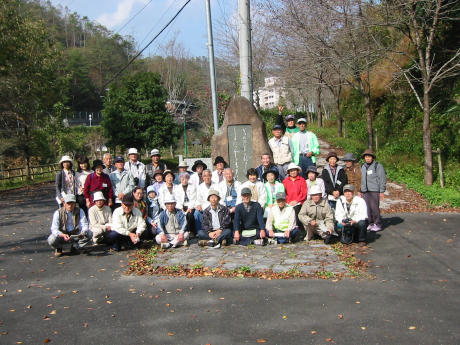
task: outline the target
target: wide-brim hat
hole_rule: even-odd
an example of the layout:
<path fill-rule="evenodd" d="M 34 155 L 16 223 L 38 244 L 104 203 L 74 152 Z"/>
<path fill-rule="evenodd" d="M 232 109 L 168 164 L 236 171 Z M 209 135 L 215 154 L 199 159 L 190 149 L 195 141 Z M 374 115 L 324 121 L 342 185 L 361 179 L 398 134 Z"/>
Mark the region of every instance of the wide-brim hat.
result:
<path fill-rule="evenodd" d="M 335 157 L 338 161 L 339 159 L 337 153 L 334 151 L 330 151 L 332 152 L 329 152 L 326 158 L 326 162 L 327 160 L 328 162 L 331 157 Z"/>
<path fill-rule="evenodd" d="M 371 149 L 366 149 L 362 154 L 362 158 L 363 158 L 367 155 L 369 155 L 373 157 L 375 160 L 375 154 L 373 150 Z"/>
<path fill-rule="evenodd" d="M 346 153 L 342 159 L 344 161 L 354 161 L 352 162 L 356 161 L 356 158 L 353 153 Z"/>
<path fill-rule="evenodd" d="M 183 161 L 179 163 L 178 168 L 187 168 L 190 166 L 184 162 L 186 161 Z"/>
<path fill-rule="evenodd" d="M 73 194 L 65 194 L 63 198 L 65 203 L 72 203 L 70 202 L 76 203 L 76 196 Z"/>
<path fill-rule="evenodd" d="M 100 200 L 104 200 L 104 201 L 106 200 L 102 192 L 100 191 L 96 191 L 93 195 L 93 200 L 94 202 Z"/>
<path fill-rule="evenodd" d="M 97 160 L 99 159 L 93 161 L 92 171 L 93 169 L 94 171 L 97 166 L 102 166 L 103 169 L 105 169 L 105 165 L 103 164 L 102 160 Z"/>
<path fill-rule="evenodd" d="M 163 171 L 159 169 L 158 169 L 154 171 L 153 177 L 155 178 L 156 174 L 157 176 L 158 174 L 163 176 Z"/>
<path fill-rule="evenodd" d="M 132 154 L 140 155 L 139 154 L 139 153 L 136 148 L 129 148 L 128 152 L 128 156 Z"/>
<path fill-rule="evenodd" d="M 176 200 L 174 196 L 170 194 L 168 195 L 166 195 L 164 200 L 164 204 L 172 203 L 176 203 Z"/>
<path fill-rule="evenodd" d="M 210 189 L 208 193 L 207 201 L 208 199 L 208 202 L 211 195 L 216 195 L 220 200 L 220 196 L 218 191 L 213 189 Z"/>
<path fill-rule="evenodd" d="M 268 173 L 272 173 L 275 174 L 275 180 L 278 179 L 279 175 L 279 172 L 276 170 L 269 170 L 265 172 L 264 172 L 262 176 L 263 179 L 266 180 L 266 177 Z"/>
<path fill-rule="evenodd" d="M 290 163 L 288 166 L 287 171 L 288 173 L 291 170 L 295 169 L 299 171 L 302 169 L 294 163 Z"/>
<path fill-rule="evenodd" d="M 59 164 L 63 164 L 62 163 L 67 161 L 71 163 L 73 162 L 72 158 L 70 156 L 66 155 L 62 156 L 59 162 Z"/>
<path fill-rule="evenodd" d="M 195 161 L 192 167 L 192 171 L 194 171 L 195 172 L 198 165 L 199 165 L 203 166 L 203 170 L 206 170 L 207 169 L 207 165 L 201 160 L 196 160 L 198 161 Z"/>
<path fill-rule="evenodd" d="M 150 153 L 150 155 L 151 157 L 156 155 L 161 156 L 160 151 L 157 149 L 152 149 Z"/>
<path fill-rule="evenodd" d="M 169 174 L 171 174 L 173 176 L 173 180 L 175 178 L 175 174 L 170 170 L 165 170 L 163 173 L 163 179 L 165 179 L 165 177 Z"/>
<path fill-rule="evenodd" d="M 319 174 L 317 170 L 317 167 L 315 166 L 309 166 L 308 168 L 307 166 L 307 170 L 306 172 L 308 176 L 308 172 L 312 172 L 316 174 L 317 177 Z"/>
<path fill-rule="evenodd" d="M 214 166 L 218 164 L 219 163 L 223 163 L 225 167 L 226 165 L 227 167 L 227 164 L 223 157 L 219 156 L 218 155 L 215 159 L 213 166 L 214 164 Z"/>
<path fill-rule="evenodd" d="M 311 195 L 320 194 L 322 195 L 323 193 L 321 189 L 318 185 L 315 185 L 310 188 L 310 192 L 309 194 Z"/>

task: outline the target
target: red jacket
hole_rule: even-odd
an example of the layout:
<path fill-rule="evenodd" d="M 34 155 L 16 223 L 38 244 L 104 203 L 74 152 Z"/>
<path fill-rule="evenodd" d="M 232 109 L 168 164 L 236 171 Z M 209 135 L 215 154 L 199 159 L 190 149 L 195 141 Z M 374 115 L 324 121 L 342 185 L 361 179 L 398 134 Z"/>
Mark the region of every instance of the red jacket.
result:
<path fill-rule="evenodd" d="M 298 176 L 293 180 L 288 176 L 282 182 L 285 188 L 286 192 L 286 200 L 288 204 L 292 201 L 300 202 L 302 205 L 305 200 L 307 196 L 307 188 L 306 181 L 302 176 Z"/>
<path fill-rule="evenodd" d="M 95 173 L 91 173 L 86 179 L 83 192 L 86 199 L 90 199 L 91 206 L 95 205 L 94 204 L 93 199 L 93 193 L 97 191 L 102 191 L 104 196 L 106 200 L 105 204 L 108 204 L 108 200 L 113 199 L 113 191 L 111 182 L 109 176 L 103 173 L 100 177 Z"/>

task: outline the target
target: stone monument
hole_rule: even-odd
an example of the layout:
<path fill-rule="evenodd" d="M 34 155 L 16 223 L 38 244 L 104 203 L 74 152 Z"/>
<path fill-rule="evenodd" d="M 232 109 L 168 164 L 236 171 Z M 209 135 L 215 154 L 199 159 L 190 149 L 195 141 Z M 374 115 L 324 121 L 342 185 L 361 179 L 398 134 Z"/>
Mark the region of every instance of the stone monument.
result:
<path fill-rule="evenodd" d="M 214 161 L 216 156 L 222 156 L 229 164 L 234 171 L 236 178 L 242 182 L 246 180 L 246 173 L 249 168 L 254 168 L 260 165 L 260 156 L 264 153 L 272 154 L 269 147 L 266 133 L 265 124 L 258 114 L 254 106 L 246 98 L 239 96 L 234 96 L 227 107 L 223 124 L 213 136 L 211 141 L 212 153 L 212 160 Z"/>

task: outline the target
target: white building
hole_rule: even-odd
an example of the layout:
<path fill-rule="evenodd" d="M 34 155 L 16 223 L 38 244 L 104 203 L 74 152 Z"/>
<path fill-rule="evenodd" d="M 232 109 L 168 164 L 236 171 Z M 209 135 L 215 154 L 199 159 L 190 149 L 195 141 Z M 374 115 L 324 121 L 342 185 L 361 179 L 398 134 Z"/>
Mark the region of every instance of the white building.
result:
<path fill-rule="evenodd" d="M 268 109 L 273 108 L 278 106 L 280 97 L 285 97 L 285 92 L 281 78 L 275 77 L 269 77 L 264 79 L 265 86 L 258 89 L 258 91 L 254 91 L 253 99 L 256 101 L 259 96 L 259 102 L 260 108 L 264 109 Z"/>

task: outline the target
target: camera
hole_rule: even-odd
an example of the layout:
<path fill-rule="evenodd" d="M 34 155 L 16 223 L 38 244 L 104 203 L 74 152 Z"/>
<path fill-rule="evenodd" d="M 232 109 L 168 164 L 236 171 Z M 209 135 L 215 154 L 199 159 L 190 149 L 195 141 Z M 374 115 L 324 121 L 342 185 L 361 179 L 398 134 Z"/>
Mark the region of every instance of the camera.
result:
<path fill-rule="evenodd" d="M 139 178 L 138 177 L 134 177 L 134 182 L 137 187 L 139 184 Z"/>
<path fill-rule="evenodd" d="M 346 226 L 350 226 L 352 221 L 352 219 L 348 218 L 346 218 L 342 220 L 342 223 L 346 224 L 344 225 Z"/>

